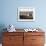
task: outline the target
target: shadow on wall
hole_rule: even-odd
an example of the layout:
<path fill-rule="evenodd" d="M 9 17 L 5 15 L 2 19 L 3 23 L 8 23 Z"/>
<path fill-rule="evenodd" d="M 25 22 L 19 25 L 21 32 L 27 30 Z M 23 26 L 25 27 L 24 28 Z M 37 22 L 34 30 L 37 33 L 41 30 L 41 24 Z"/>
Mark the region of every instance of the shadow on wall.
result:
<path fill-rule="evenodd" d="M 2 43 L 2 36 L 4 35 L 1 33 L 7 31 L 3 29 L 6 28 L 4 24 L 0 24 L 0 43 Z"/>

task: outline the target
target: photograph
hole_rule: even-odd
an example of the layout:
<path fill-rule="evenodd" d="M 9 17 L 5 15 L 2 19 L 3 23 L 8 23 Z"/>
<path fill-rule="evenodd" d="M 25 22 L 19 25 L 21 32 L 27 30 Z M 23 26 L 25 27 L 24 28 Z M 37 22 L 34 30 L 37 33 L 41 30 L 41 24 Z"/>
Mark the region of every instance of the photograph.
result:
<path fill-rule="evenodd" d="M 46 46 L 46 6 L 45 3 L 46 5 L 46 0 L 0 0 L 0 46 Z"/>
<path fill-rule="evenodd" d="M 23 8 L 18 8 L 18 21 L 34 21 L 35 19 L 35 9 L 30 7 L 21 7 Z"/>

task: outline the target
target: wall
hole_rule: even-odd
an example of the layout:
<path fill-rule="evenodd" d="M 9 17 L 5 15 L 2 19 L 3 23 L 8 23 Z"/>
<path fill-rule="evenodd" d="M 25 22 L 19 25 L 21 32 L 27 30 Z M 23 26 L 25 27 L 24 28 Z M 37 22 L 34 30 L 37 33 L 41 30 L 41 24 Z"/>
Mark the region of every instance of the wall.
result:
<path fill-rule="evenodd" d="M 0 24 L 2 24 L 6 26 L 10 24 L 12 24 L 17 28 L 28 28 L 31 27 L 29 28 L 34 27 L 39 27 L 39 25 L 42 27 L 46 28 L 46 7 L 45 3 L 46 5 L 46 0 L 1 0 L 1 11 L 0 20 Z M 24 6 L 29 7 L 27 6 L 32 7 L 34 7 L 36 11 L 36 20 L 33 22 L 18 22 L 17 19 L 17 8 L 19 7 L 23 7 Z"/>

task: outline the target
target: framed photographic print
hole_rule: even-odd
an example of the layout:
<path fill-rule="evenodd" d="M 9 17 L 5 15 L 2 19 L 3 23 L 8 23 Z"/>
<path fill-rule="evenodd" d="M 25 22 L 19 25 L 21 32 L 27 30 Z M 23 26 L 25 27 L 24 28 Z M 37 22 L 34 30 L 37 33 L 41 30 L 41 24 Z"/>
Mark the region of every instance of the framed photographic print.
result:
<path fill-rule="evenodd" d="M 18 21 L 35 21 L 35 8 L 27 7 L 19 7 L 18 10 Z"/>

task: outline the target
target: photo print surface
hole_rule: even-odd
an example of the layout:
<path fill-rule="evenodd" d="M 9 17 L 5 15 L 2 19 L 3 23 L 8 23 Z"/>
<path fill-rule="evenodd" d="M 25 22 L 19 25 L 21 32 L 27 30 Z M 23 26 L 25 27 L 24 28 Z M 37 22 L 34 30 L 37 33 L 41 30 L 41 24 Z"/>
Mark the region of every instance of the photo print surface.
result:
<path fill-rule="evenodd" d="M 25 7 L 27 8 L 19 8 L 18 11 L 18 21 L 34 21 L 35 19 L 35 12 L 34 8 L 29 8 Z"/>

